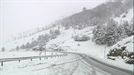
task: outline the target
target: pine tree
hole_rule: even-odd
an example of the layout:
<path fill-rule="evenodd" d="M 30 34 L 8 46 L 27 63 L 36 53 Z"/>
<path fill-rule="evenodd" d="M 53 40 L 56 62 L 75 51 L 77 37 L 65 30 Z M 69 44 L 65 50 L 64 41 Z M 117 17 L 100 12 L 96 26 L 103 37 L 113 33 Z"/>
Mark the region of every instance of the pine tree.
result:
<path fill-rule="evenodd" d="M 27 42 L 27 44 L 25 46 L 26 48 L 30 48 L 31 47 L 29 42 Z"/>
<path fill-rule="evenodd" d="M 33 40 L 31 43 L 31 47 L 33 47 L 37 45 L 39 43 L 37 41 Z"/>
<path fill-rule="evenodd" d="M 18 47 L 17 45 L 16 50 L 19 50 L 19 46 Z"/>
<path fill-rule="evenodd" d="M 85 7 L 83 7 L 83 11 L 86 11 L 88 9 Z"/>
<path fill-rule="evenodd" d="M 24 44 L 22 45 L 21 46 L 21 47 L 19 48 L 24 49 L 26 48 Z"/>
<path fill-rule="evenodd" d="M 1 50 L 3 53 L 5 51 L 5 47 L 2 47 Z"/>
<path fill-rule="evenodd" d="M 112 19 L 110 19 L 107 24 L 106 32 L 105 39 L 107 45 L 110 46 L 114 44 L 118 41 L 119 41 L 119 38 L 120 36 L 118 32 L 118 27 L 116 22 Z"/>
<path fill-rule="evenodd" d="M 50 32 L 49 32 L 51 36 L 51 39 L 55 39 L 60 33 L 60 30 L 50 30 Z"/>
<path fill-rule="evenodd" d="M 126 33 L 128 36 L 134 35 L 133 34 L 133 24 L 129 24 L 126 20 L 126 23 L 125 21 L 123 25 Z"/>
<path fill-rule="evenodd" d="M 107 39 L 105 40 L 107 45 L 110 46 L 116 43 L 117 42 L 119 37 L 117 25 L 113 24 L 112 24 L 108 26 L 106 32 L 106 36 L 105 34 L 106 37 L 105 38 Z"/>
<path fill-rule="evenodd" d="M 128 36 L 125 30 L 124 25 L 120 25 L 118 28 L 118 32 L 119 36 L 120 36 L 118 40 L 124 39 L 124 38 Z"/>
<path fill-rule="evenodd" d="M 97 44 L 105 44 L 105 33 L 106 35 L 105 30 L 105 26 L 98 26 L 94 29 L 93 34 L 94 34 L 93 39 Z"/>
<path fill-rule="evenodd" d="M 41 46 L 47 45 L 46 44 L 50 39 L 50 35 L 48 34 L 44 34 L 46 35 L 40 35 L 37 40 L 38 40 L 38 44 Z"/>

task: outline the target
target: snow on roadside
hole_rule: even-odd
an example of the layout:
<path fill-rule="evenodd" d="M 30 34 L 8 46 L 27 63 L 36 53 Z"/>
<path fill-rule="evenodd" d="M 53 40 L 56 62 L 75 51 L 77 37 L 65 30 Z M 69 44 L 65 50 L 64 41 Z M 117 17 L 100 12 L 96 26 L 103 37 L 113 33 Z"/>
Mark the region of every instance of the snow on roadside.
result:
<path fill-rule="evenodd" d="M 78 67 L 73 74 L 74 75 L 111 75 L 111 74 L 96 67 L 88 63 L 83 60 L 81 60 L 81 62 L 80 60 L 78 64 L 80 65 Z"/>
<path fill-rule="evenodd" d="M 3 68 L 1 65 L 0 68 L 0 74 L 3 75 L 54 75 L 59 74 L 57 75 L 61 74 L 61 75 L 65 74 L 72 75 L 69 73 L 72 73 L 74 68 L 76 68 L 77 65 L 76 62 L 72 62 L 80 58 L 79 56 L 75 56 L 70 54 L 69 55 L 61 57 L 51 58 L 39 60 L 40 59 L 33 59 L 33 61 L 27 60 L 23 60 L 19 63 L 18 61 L 9 62 L 5 62 Z"/>

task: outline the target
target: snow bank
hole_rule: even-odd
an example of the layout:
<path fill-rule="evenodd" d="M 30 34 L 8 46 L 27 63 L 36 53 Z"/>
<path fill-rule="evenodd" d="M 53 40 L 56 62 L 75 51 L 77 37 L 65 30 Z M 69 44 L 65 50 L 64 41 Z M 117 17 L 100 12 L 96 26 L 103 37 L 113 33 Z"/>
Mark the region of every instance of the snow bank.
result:
<path fill-rule="evenodd" d="M 66 75 L 64 74 L 72 75 L 69 73 L 72 73 L 73 69 L 77 66 L 76 62 L 72 62 L 70 61 L 74 61 L 80 58 L 77 56 L 75 56 L 70 54 L 66 56 L 65 56 L 58 58 L 60 57 L 53 58 L 43 59 L 41 60 L 37 59 L 33 59 L 33 61 L 27 60 L 22 60 L 19 64 L 18 60 L 16 63 L 16 61 L 10 62 L 5 62 L 3 67 L 0 66 L 0 74 L 3 75 L 58 75 L 56 74 L 61 75 Z M 67 63 L 70 62 L 72 63 Z"/>
<path fill-rule="evenodd" d="M 130 52 L 133 52 L 134 50 L 133 51 L 134 47 L 134 36 L 130 36 L 130 37 L 124 39 L 118 42 L 113 46 L 112 45 L 111 49 L 117 48 L 121 48 L 122 46 L 126 46 L 126 50 Z"/>

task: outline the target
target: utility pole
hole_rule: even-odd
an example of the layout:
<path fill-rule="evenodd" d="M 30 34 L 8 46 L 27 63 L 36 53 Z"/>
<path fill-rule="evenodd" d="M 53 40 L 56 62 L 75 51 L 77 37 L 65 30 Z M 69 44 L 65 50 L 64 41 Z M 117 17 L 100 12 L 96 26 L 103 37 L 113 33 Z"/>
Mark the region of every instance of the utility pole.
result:
<path fill-rule="evenodd" d="M 105 60 L 106 51 L 105 53 L 106 49 L 106 45 L 105 47 L 104 52 L 104 58 Z"/>

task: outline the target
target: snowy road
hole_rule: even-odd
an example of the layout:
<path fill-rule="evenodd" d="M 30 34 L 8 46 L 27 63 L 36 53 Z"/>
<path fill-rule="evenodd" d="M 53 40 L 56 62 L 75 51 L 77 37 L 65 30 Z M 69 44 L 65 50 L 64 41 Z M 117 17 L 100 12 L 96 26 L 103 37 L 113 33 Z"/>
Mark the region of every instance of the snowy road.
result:
<path fill-rule="evenodd" d="M 23 60 L 19 63 L 15 61 L 9 62 L 5 62 L 4 66 L 1 66 L 0 69 L 0 75 L 132 75 L 131 72 L 117 68 L 113 67 L 108 65 L 95 60 L 92 58 L 84 54 L 72 53 L 68 53 L 67 56 L 57 57 L 50 58 L 42 60 L 36 59 L 35 59 L 32 61 L 27 60 Z"/>
<path fill-rule="evenodd" d="M 91 70 L 87 70 L 91 72 L 90 73 L 89 75 L 91 74 L 92 75 L 133 75 L 134 73 L 134 72 L 127 70 L 119 68 L 115 66 L 113 66 L 109 64 L 103 63 L 103 62 L 96 59 L 85 54 L 77 53 L 73 53 L 71 54 L 78 55 L 83 59 L 79 60 L 79 62 L 82 61 L 84 62 L 80 63 L 88 66 L 89 66 L 89 68 L 93 69 Z"/>
<path fill-rule="evenodd" d="M 93 58 L 83 54 L 79 54 L 82 58 L 83 56 L 83 60 L 86 61 L 86 62 L 94 67 L 98 67 L 96 68 L 103 70 L 105 72 L 110 74 L 111 75 L 133 75 L 133 72 L 119 68 L 105 63 L 99 61 Z M 94 70 L 97 71 L 97 69 Z M 107 75 L 107 74 L 106 73 L 106 75 Z"/>

